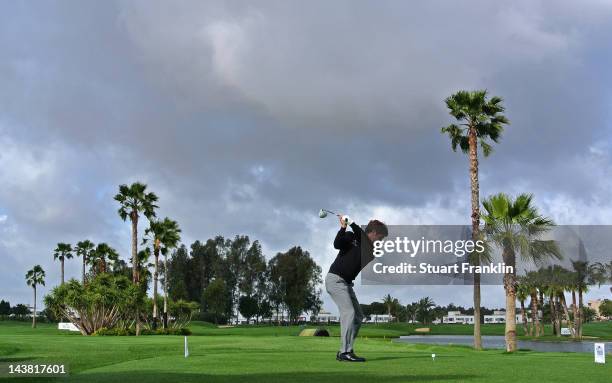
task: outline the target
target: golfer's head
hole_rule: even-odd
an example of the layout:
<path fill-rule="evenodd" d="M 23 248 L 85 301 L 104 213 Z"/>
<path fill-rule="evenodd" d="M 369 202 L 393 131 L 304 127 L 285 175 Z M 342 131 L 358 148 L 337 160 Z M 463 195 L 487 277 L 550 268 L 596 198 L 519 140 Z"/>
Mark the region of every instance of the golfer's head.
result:
<path fill-rule="evenodd" d="M 387 227 L 383 222 L 376 220 L 371 220 L 366 227 L 365 232 L 368 237 L 372 242 L 381 240 L 388 236 L 388 231 Z"/>

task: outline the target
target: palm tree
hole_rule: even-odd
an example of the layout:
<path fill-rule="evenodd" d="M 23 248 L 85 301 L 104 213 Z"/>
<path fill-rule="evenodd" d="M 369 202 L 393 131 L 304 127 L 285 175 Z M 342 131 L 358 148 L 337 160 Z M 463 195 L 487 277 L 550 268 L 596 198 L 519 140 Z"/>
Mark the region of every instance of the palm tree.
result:
<path fill-rule="evenodd" d="M 394 298 L 389 294 L 387 294 L 387 295 L 383 297 L 383 303 L 386 307 L 387 309 L 387 313 L 390 321 L 391 316 L 391 312 L 394 304 Z"/>
<path fill-rule="evenodd" d="M 154 220 L 149 222 L 149 227 L 145 231 L 145 237 L 142 244 L 144 244 L 151 239 L 153 243 L 154 265 L 153 284 L 153 329 L 157 329 L 158 315 L 158 307 L 157 303 L 158 291 L 159 267 L 159 258 L 161 246 L 161 237 L 164 230 L 164 227 L 161 221 Z"/>
<path fill-rule="evenodd" d="M 412 323 L 416 322 L 416 318 L 418 307 L 417 303 L 413 301 L 413 303 L 406 305 L 406 321 L 409 322 L 411 321 Z"/>
<path fill-rule="evenodd" d="M 427 324 L 429 323 L 430 315 L 430 309 L 435 306 L 435 304 L 433 300 L 429 297 L 425 297 L 420 299 L 417 303 L 417 313 L 421 320 L 423 324 Z"/>
<path fill-rule="evenodd" d="M 153 192 L 146 193 L 147 185 L 137 182 L 129 186 L 124 184 L 119 186 L 119 193 L 113 198 L 121 204 L 118 212 L 119 216 L 125 221 L 129 218 L 132 226 L 131 239 L 131 254 L 134 265 L 133 270 L 133 282 L 138 284 L 139 280 L 138 270 L 137 239 L 137 231 L 139 219 L 139 213 L 143 213 L 149 220 L 155 217 L 155 209 L 159 207 L 155 203 L 159 199 Z"/>
<path fill-rule="evenodd" d="M 562 267 L 558 265 L 554 265 L 540 270 L 542 287 L 544 294 L 548 297 L 549 301 L 551 320 L 553 330 L 553 334 L 559 337 L 561 336 L 560 330 L 561 326 L 561 304 L 560 297 L 564 292 L 566 281 L 566 270 Z"/>
<path fill-rule="evenodd" d="M 528 289 L 531 302 L 530 306 L 531 308 L 531 316 L 532 320 L 529 335 L 535 335 L 536 338 L 544 334 L 543 328 L 540 327 L 540 323 L 538 314 L 539 308 L 538 289 L 541 288 L 540 281 L 540 275 L 538 271 L 530 271 L 524 276 L 523 283 Z"/>
<path fill-rule="evenodd" d="M 60 259 L 61 269 L 61 283 L 64 284 L 64 263 L 65 259 L 70 259 L 73 257 L 72 250 L 73 252 L 71 245 L 67 243 L 58 243 L 56 248 L 54 251 L 54 260 Z"/>
<path fill-rule="evenodd" d="M 504 193 L 499 193 L 483 201 L 483 206 L 486 211 L 482 218 L 485 224 L 485 232 L 489 241 L 502 249 L 502 258 L 506 266 L 511 266 L 512 271 L 504 273 L 504 287 L 506 295 L 506 318 L 505 329 L 506 351 L 511 352 L 516 350 L 516 256 L 518 252 L 524 261 L 540 264 L 547 258 L 561 259 L 560 250 L 555 242 L 551 240 L 545 240 L 538 238 L 544 233 L 551 229 L 554 225 L 554 221 L 540 215 L 532 203 L 533 197 L 528 194 L 521 194 L 514 201 Z"/>
<path fill-rule="evenodd" d="M 163 327 L 168 328 L 168 266 L 167 256 L 169 251 L 177 247 L 180 241 L 180 236 L 181 230 L 179 227 L 177 222 L 166 217 L 161 221 L 162 229 L 159 238 L 161 245 L 161 252 L 164 257 L 164 298 Z"/>
<path fill-rule="evenodd" d="M 103 273 L 107 272 L 108 265 L 108 261 L 117 261 L 119 257 L 117 251 L 106 243 L 99 243 L 95 248 L 90 257 L 90 264 L 92 265 L 92 269 L 95 274 Z"/>
<path fill-rule="evenodd" d="M 530 288 L 529 283 L 526 276 L 519 278 L 516 290 L 516 298 L 519 300 L 521 308 L 521 312 L 524 335 L 531 335 L 528 329 L 527 317 L 525 307 L 525 302 L 530 295 Z"/>
<path fill-rule="evenodd" d="M 448 133 L 453 151 L 460 147 L 463 153 L 469 154 L 469 162 L 471 193 L 471 211 L 472 237 L 474 241 L 479 240 L 480 211 L 478 171 L 478 144 L 479 142 L 485 158 L 493 151 L 488 139 L 497 143 L 505 125 L 509 124 L 508 119 L 502 114 L 505 110 L 500 97 L 494 96 L 487 100 L 487 90 L 477 91 L 460 91 L 447 98 L 445 102 L 450 114 L 457 120 L 459 124 L 451 124 L 441 129 L 441 133 Z M 474 347 L 479 350 L 482 348 L 480 322 L 480 274 L 474 273 Z M 470 258 L 471 264 L 479 264 L 478 253 L 474 252 Z"/>
<path fill-rule="evenodd" d="M 32 328 L 36 328 L 36 315 L 37 303 L 36 305 L 37 298 L 36 285 L 45 285 L 45 273 L 40 265 L 35 265 L 32 269 L 27 272 L 25 276 L 27 285 L 33 287 L 34 297 L 33 311 L 32 322 Z"/>
<path fill-rule="evenodd" d="M 94 250 L 94 244 L 89 240 L 85 240 L 77 243 L 76 247 L 74 249 L 75 253 L 77 257 L 82 257 L 82 283 L 85 284 L 86 264 L 88 263 L 88 259 L 92 254 Z"/>
<path fill-rule="evenodd" d="M 137 245 L 137 232 L 139 217 L 139 213 L 143 213 L 149 220 L 155 217 L 155 210 L 158 206 L 154 203 L 159 199 L 153 192 L 146 193 L 147 185 L 137 182 L 129 186 L 125 184 L 119 186 L 119 192 L 114 198 L 120 205 L 118 212 L 119 215 L 125 222 L 129 216 L 132 225 L 131 238 L 131 257 L 133 264 L 132 274 L 133 282 L 137 285 L 140 281 Z M 136 311 L 136 335 L 140 334 L 139 308 L 137 306 Z"/>

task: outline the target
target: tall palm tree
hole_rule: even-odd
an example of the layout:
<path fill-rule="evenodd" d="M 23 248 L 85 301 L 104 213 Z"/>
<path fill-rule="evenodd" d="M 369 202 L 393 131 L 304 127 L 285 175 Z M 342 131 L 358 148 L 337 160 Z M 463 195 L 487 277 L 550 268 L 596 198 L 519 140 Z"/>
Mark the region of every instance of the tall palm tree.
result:
<path fill-rule="evenodd" d="M 554 222 L 548 218 L 541 216 L 533 205 L 533 196 L 528 194 L 521 194 L 515 200 L 503 193 L 499 193 L 484 200 L 483 205 L 485 212 L 482 217 L 485 224 L 484 230 L 488 240 L 499 247 L 502 251 L 502 258 L 506 266 L 511 266 L 513 271 L 504 273 L 504 287 L 506 295 L 506 318 L 505 329 L 506 351 L 511 352 L 516 351 L 516 258 L 517 252 L 523 261 L 532 262 L 539 265 L 547 258 L 561 259 L 560 250 L 554 241 L 541 239 L 540 236 L 554 226 Z"/>
<path fill-rule="evenodd" d="M 393 307 L 394 303 L 394 298 L 389 294 L 387 294 L 387 295 L 383 297 L 383 303 L 386 307 L 387 309 L 387 313 L 389 317 L 389 321 L 391 317 L 391 311 Z"/>
<path fill-rule="evenodd" d="M 82 257 L 82 283 L 85 284 L 86 265 L 88 262 L 88 257 L 89 259 L 94 251 L 95 244 L 89 240 L 85 240 L 77 243 L 76 247 L 74 249 L 75 253 L 77 257 Z"/>
<path fill-rule="evenodd" d="M 71 245 L 67 243 L 58 243 L 56 248 L 54 251 L 54 260 L 60 260 L 61 268 L 61 282 L 63 285 L 65 280 L 64 275 L 65 275 L 64 270 L 64 265 L 65 259 L 70 259 L 73 257 L 72 250 L 73 252 Z"/>
<path fill-rule="evenodd" d="M 25 276 L 27 285 L 33 287 L 34 297 L 33 311 L 32 322 L 32 328 L 36 327 L 37 295 L 37 291 L 36 289 L 37 285 L 45 285 L 45 273 L 40 265 L 35 265 L 32 269 L 27 272 Z"/>
<path fill-rule="evenodd" d="M 516 289 L 516 297 L 520 303 L 522 320 L 524 335 L 531 335 L 529 329 L 528 331 L 527 314 L 525 308 L 525 302 L 530 296 L 530 288 L 529 283 L 526 276 L 519 278 Z"/>
<path fill-rule="evenodd" d="M 181 230 L 179 227 L 177 222 L 166 217 L 165 217 L 161 224 L 163 228 L 159 238 L 162 246 L 161 248 L 161 252 L 164 257 L 164 298 L 163 327 L 168 328 L 168 263 L 167 256 L 170 251 L 178 246 L 181 238 L 180 236 Z"/>
<path fill-rule="evenodd" d="M 143 241 L 143 245 L 149 241 L 152 241 L 154 258 L 153 289 L 153 329 L 157 329 L 158 319 L 158 306 L 157 302 L 158 294 L 159 266 L 159 259 L 161 247 L 162 245 L 161 238 L 164 234 L 165 228 L 163 221 L 153 220 L 149 222 L 149 226 L 145 231 L 145 237 Z"/>
<path fill-rule="evenodd" d="M 478 144 L 479 142 L 483 153 L 486 158 L 492 151 L 492 147 L 488 140 L 497 143 L 505 125 L 509 124 L 508 119 L 502 114 L 505 110 L 500 97 L 494 96 L 487 100 L 487 90 L 480 90 L 476 91 L 460 91 L 447 98 L 445 102 L 450 114 L 457 120 L 458 124 L 451 124 L 441 129 L 441 133 L 447 133 L 451 141 L 452 150 L 456 151 L 458 146 L 465 153 L 469 155 L 469 167 L 471 191 L 471 211 L 472 237 L 474 241 L 480 240 L 480 211 L 478 171 Z M 480 311 L 480 274 L 474 273 L 474 347 L 478 350 L 482 348 L 480 323 L 481 316 Z M 472 264 L 479 264 L 478 253 L 474 252 L 469 259 Z"/>
<path fill-rule="evenodd" d="M 120 205 L 118 212 L 119 216 L 125 221 L 129 218 L 131 222 L 132 229 L 131 236 L 131 254 L 134 265 L 133 270 L 133 282 L 138 284 L 138 273 L 137 234 L 139 218 L 139 213 L 143 213 L 146 218 L 151 219 L 155 217 L 155 209 L 159 207 L 155 204 L 159 198 L 152 192 L 146 193 L 147 185 L 137 182 L 129 186 L 124 184 L 119 186 L 119 193 L 114 198 Z"/>
<path fill-rule="evenodd" d="M 531 315 L 532 320 L 529 335 L 535 335 L 536 338 L 544 334 L 543 328 L 540 327 L 539 315 L 538 313 L 539 309 L 539 305 L 538 292 L 541 287 L 540 282 L 540 275 L 538 271 L 529 271 L 525 276 L 523 281 L 529 292 L 530 299 Z"/>
<path fill-rule="evenodd" d="M 147 185 L 136 182 L 129 186 L 125 184 L 119 186 L 119 192 L 114 198 L 120 205 L 118 212 L 119 215 L 125 222 L 129 216 L 132 228 L 131 235 L 131 257 L 133 264 L 132 276 L 134 284 L 139 284 L 140 281 L 137 245 L 138 238 L 137 231 L 138 229 L 139 213 L 143 213 L 149 220 L 155 217 L 155 210 L 158 206 L 155 204 L 159 198 L 152 192 L 146 193 Z M 136 335 L 140 335 L 139 307 L 136 307 Z"/>
<path fill-rule="evenodd" d="M 159 309 L 157 306 L 157 287 L 159 283 L 159 256 L 162 250 L 162 244 L 166 248 L 175 247 L 180 240 L 180 236 L 177 236 L 180 230 L 174 221 L 173 221 L 167 217 L 163 220 L 153 220 L 149 222 L 149 226 L 145 231 L 145 237 L 143 241 L 143 244 L 151 241 L 153 245 L 153 255 L 155 259 L 153 265 L 154 269 L 153 274 L 153 328 L 156 329 L 159 316 Z"/>

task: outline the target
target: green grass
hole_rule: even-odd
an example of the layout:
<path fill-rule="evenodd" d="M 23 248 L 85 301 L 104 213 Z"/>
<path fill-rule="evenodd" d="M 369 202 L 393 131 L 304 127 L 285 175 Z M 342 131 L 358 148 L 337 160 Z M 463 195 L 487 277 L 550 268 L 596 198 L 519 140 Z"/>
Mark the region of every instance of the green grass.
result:
<path fill-rule="evenodd" d="M 607 381 L 612 373 L 611 365 L 594 365 L 592 354 L 564 353 L 541 353 L 526 351 L 509 354 L 494 350 L 477 352 L 465 347 L 456 347 L 394 343 L 387 339 L 369 337 L 365 340 L 365 333 L 378 334 L 385 330 L 389 334 L 403 330 L 392 325 L 369 325 L 364 328 L 364 338 L 358 340 L 357 351 L 369 359 L 364 365 L 335 362 L 334 357 L 339 338 L 301 337 L 294 336 L 299 327 L 243 327 L 219 329 L 207 324 L 196 323 L 192 326 L 195 336 L 189 336 L 190 358 L 183 358 L 183 338 L 176 336 L 109 337 L 85 337 L 56 330 L 54 325 L 42 324 L 38 329 L 30 329 L 27 323 L 11 322 L 0 322 L 0 360 L 9 361 L 44 360 L 67 363 L 71 371 L 70 382 L 236 382 L 306 382 L 310 383 L 345 382 L 520 382 L 524 381 L 561 382 Z M 28 382 L 34 379 L 18 378 L 14 382 Z M 62 381 L 57 379 L 40 378 L 35 381 Z M 436 353 L 436 360 L 432 362 L 431 353 Z"/>

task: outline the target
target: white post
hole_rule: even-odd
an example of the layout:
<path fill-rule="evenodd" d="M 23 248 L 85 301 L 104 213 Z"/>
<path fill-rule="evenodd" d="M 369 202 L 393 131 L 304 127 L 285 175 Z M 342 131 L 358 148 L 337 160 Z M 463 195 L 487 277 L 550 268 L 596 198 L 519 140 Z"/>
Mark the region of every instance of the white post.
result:
<path fill-rule="evenodd" d="M 605 364 L 605 343 L 594 343 L 594 351 L 595 363 L 598 363 Z"/>
<path fill-rule="evenodd" d="M 187 336 L 185 336 L 184 339 L 184 356 L 186 359 L 189 355 L 187 339 Z"/>

